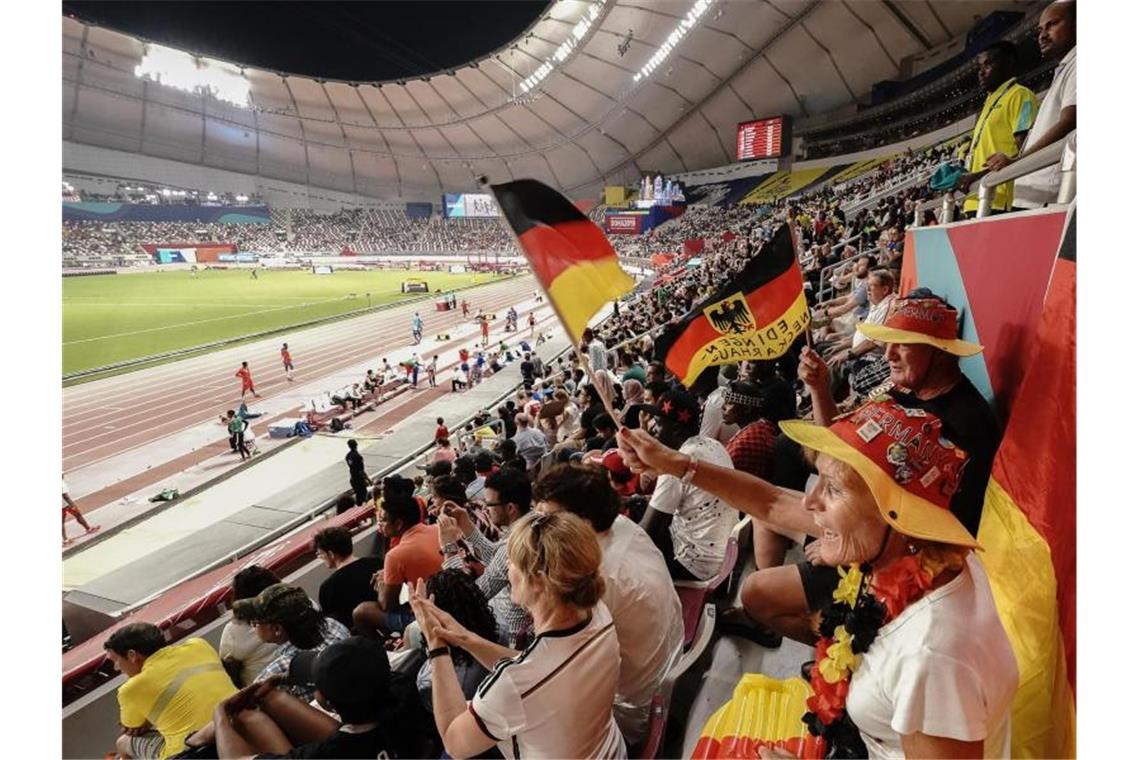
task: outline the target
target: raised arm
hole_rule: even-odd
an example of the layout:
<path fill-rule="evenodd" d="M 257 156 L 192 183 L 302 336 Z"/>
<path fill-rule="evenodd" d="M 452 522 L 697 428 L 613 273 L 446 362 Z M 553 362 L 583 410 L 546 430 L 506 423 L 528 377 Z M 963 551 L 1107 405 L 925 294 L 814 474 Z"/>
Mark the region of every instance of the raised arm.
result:
<path fill-rule="evenodd" d="M 733 507 L 761 520 L 795 534 L 818 535 L 818 529 L 810 515 L 802 506 L 803 493 L 777 487 L 746 472 L 699 461 L 692 482 L 694 486 L 721 499 Z M 689 457 L 665 447 L 644 431 L 624 429 L 619 432 L 618 443 L 627 465 L 636 472 L 651 470 L 679 478 L 683 476 L 689 464 Z"/>

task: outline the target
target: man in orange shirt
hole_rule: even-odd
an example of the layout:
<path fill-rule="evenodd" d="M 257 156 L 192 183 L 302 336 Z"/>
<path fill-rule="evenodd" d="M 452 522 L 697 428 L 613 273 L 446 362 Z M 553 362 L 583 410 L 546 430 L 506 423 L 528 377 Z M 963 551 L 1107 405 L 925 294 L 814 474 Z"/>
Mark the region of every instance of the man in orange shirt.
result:
<path fill-rule="evenodd" d="M 287 343 L 283 343 L 282 347 L 280 351 L 282 360 L 286 375 L 287 381 L 292 381 L 294 367 L 290 352 Z"/>
<path fill-rule="evenodd" d="M 443 555 L 440 550 L 438 526 L 422 524 L 420 507 L 409 494 L 402 493 L 386 494 L 381 506 L 382 531 L 390 539 L 399 537 L 399 544 L 389 549 L 385 557 L 383 569 L 372 578 L 377 591 L 377 602 L 362 602 L 353 611 L 354 628 L 358 634 L 373 638 L 390 633 L 401 633 L 415 619 L 409 605 L 400 603 L 400 588 L 406 583 L 415 585 L 418 579 L 431 577 L 442 568 Z"/>
<path fill-rule="evenodd" d="M 241 378 L 242 386 L 241 397 L 244 399 L 246 392 L 252 392 L 255 398 L 260 398 L 260 394 L 256 392 L 249 367 L 248 362 L 243 361 L 240 369 L 235 373 L 235 377 Z"/>

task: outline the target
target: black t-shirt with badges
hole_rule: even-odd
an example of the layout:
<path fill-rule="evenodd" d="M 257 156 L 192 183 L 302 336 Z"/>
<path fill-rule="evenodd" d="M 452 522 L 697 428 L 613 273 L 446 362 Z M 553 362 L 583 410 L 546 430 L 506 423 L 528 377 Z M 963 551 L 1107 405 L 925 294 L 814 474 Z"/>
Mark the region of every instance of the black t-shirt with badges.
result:
<path fill-rule="evenodd" d="M 987 485 L 993 460 L 1001 438 L 1001 427 L 991 408 L 982 395 L 968 379 L 963 377 L 949 392 L 930 399 L 919 399 L 911 393 L 897 388 L 888 389 L 888 394 L 903 407 L 922 409 L 941 419 L 943 436 L 967 453 L 968 457 L 957 491 L 951 500 L 950 509 L 972 535 L 977 535 Z"/>

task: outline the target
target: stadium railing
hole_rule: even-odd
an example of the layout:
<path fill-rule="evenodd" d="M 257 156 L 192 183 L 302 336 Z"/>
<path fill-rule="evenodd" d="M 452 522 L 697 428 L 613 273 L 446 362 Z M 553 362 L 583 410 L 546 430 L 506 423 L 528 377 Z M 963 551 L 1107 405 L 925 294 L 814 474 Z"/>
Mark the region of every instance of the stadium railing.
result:
<path fill-rule="evenodd" d="M 999 171 L 989 173 L 971 185 L 970 192 L 977 194 L 979 206 L 976 217 L 981 218 L 991 215 L 994 191 L 997 186 L 1056 164 L 1061 165 L 1061 181 L 1056 203 L 1069 203 L 1076 198 L 1076 145 L 1077 133 L 1075 129 L 1068 136 L 1029 156 L 1015 161 Z M 951 191 L 941 196 L 916 205 L 914 211 L 914 226 L 920 226 L 926 210 L 939 209 L 938 222 L 943 225 L 954 220 L 956 208 L 965 195 Z"/>
<path fill-rule="evenodd" d="M 1075 129 L 1065 138 L 1022 159 L 1018 159 L 1003 169 L 986 175 L 978 183 L 978 219 L 987 216 L 992 212 L 994 189 L 1001 184 L 1057 164 L 1061 166 L 1061 181 L 1057 199 L 1057 203 L 1070 203 L 1076 196 L 1076 142 L 1077 134 Z"/>

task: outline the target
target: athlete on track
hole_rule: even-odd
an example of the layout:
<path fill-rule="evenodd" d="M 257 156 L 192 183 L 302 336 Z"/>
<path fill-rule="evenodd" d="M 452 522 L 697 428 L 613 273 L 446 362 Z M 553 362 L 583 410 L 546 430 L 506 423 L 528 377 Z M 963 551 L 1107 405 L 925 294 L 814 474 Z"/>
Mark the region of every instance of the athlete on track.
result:
<path fill-rule="evenodd" d="M 260 394 L 256 392 L 249 367 L 248 362 L 243 361 L 240 369 L 235 373 L 235 377 L 241 378 L 242 383 L 241 398 L 244 398 L 246 392 L 251 392 L 255 398 L 260 398 Z"/>
<path fill-rule="evenodd" d="M 69 494 L 69 490 L 65 479 L 62 483 L 62 498 L 63 502 L 62 511 L 63 524 L 62 528 L 63 534 L 63 545 L 67 546 L 75 540 L 67 537 L 67 530 L 66 521 L 69 514 L 85 529 L 85 535 L 99 530 L 101 526 L 89 524 L 80 512 L 76 504 Z"/>
<path fill-rule="evenodd" d="M 287 380 L 292 382 L 294 367 L 290 352 L 287 343 L 283 343 L 280 352 Z"/>

